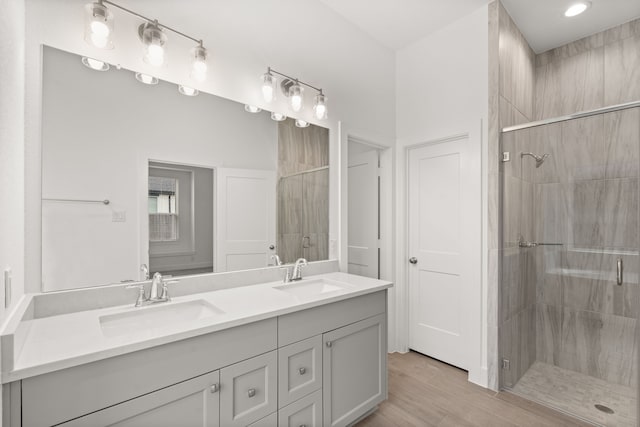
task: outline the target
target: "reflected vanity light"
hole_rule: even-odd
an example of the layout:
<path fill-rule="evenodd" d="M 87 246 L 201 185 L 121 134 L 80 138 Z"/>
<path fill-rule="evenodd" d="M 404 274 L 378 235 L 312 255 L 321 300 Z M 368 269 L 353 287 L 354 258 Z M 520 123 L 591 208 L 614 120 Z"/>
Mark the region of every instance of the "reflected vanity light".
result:
<path fill-rule="evenodd" d="M 135 78 L 142 83 L 149 85 L 154 85 L 158 84 L 159 80 L 155 77 L 150 75 L 138 72 L 136 73 L 135 74 Z"/>
<path fill-rule="evenodd" d="M 246 112 L 253 113 L 258 113 L 262 111 L 262 109 L 258 107 L 253 105 L 245 104 L 244 109 Z"/>
<path fill-rule="evenodd" d="M 322 89 L 311 85 L 298 79 L 287 75 L 268 67 L 267 71 L 262 77 L 261 92 L 266 103 L 272 102 L 275 97 L 275 92 L 277 80 L 274 73 L 284 78 L 279 85 L 284 95 L 289 98 L 290 107 L 295 112 L 300 112 L 304 106 L 304 86 L 316 91 L 317 95 L 314 98 L 314 102 L 313 109 L 315 117 L 319 120 L 324 120 L 327 116 L 327 99 L 324 94 Z"/>
<path fill-rule="evenodd" d="M 295 122 L 295 126 L 301 128 L 305 128 L 309 126 L 311 124 L 308 122 L 300 119 L 296 119 Z"/>
<path fill-rule="evenodd" d="M 275 121 L 283 121 L 287 119 L 287 116 L 281 113 L 273 112 L 271 114 L 271 119 Z"/>
<path fill-rule="evenodd" d="M 178 92 L 186 96 L 192 96 L 190 97 L 196 96 L 200 93 L 199 92 L 198 90 L 187 86 L 182 85 L 178 85 Z"/>
<path fill-rule="evenodd" d="M 275 76 L 271 73 L 271 69 L 269 67 L 268 70 L 262 77 L 262 86 L 261 88 L 263 97 L 266 103 L 271 103 L 275 98 L 275 89 L 277 80 Z"/>
<path fill-rule="evenodd" d="M 82 63 L 87 67 L 94 70 L 99 71 L 106 71 L 110 69 L 110 65 L 108 63 L 91 58 L 87 57 L 82 57 Z"/>
<path fill-rule="evenodd" d="M 591 6 L 591 2 L 579 2 L 573 4 L 567 8 L 564 14 L 565 17 L 573 17 L 578 15 L 584 12 Z"/>

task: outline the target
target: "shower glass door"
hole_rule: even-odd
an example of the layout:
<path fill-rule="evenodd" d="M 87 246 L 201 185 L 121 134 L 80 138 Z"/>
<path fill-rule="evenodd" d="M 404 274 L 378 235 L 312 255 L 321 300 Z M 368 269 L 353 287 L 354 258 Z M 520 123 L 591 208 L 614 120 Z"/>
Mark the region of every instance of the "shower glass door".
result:
<path fill-rule="evenodd" d="M 508 152 L 510 160 L 501 163 L 501 265 L 499 314 L 500 384 L 502 388 L 592 422 L 608 425 L 636 426 L 637 357 L 639 300 L 638 261 L 639 242 L 638 193 L 640 138 L 640 107 L 502 133 L 502 152 Z"/>

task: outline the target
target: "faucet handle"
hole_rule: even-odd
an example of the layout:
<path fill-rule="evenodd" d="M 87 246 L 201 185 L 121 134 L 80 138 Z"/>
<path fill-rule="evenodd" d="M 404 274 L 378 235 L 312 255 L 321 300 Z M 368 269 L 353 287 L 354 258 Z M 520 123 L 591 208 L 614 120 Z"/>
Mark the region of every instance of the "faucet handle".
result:
<path fill-rule="evenodd" d="M 137 288 L 138 290 L 138 295 L 136 300 L 135 307 L 140 307 L 144 302 L 147 299 L 145 293 L 144 284 L 140 283 L 136 283 L 138 284 L 132 284 L 125 287 L 125 289 L 132 289 Z"/>
<path fill-rule="evenodd" d="M 284 270 L 285 272 L 283 277 L 283 281 L 284 283 L 288 283 L 291 282 L 292 277 L 292 273 L 290 268 L 288 267 L 281 267 L 280 270 Z"/>
<path fill-rule="evenodd" d="M 168 281 L 163 281 L 162 293 L 161 294 L 160 299 L 163 299 L 170 302 L 170 298 L 168 294 L 168 285 L 173 284 L 179 283 L 181 281 L 179 280 L 170 280 Z"/>

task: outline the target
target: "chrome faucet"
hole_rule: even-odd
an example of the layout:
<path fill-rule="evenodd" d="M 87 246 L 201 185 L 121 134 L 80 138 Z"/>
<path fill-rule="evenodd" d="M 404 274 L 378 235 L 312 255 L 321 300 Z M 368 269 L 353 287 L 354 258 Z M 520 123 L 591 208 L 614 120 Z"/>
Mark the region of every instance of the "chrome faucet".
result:
<path fill-rule="evenodd" d="M 306 267 L 308 264 L 307 260 L 304 258 L 299 258 L 295 263 L 293 269 L 293 271 L 291 275 L 291 281 L 297 281 L 302 279 L 302 267 Z"/>
<path fill-rule="evenodd" d="M 275 266 L 281 266 L 282 264 L 282 262 L 280 258 L 277 254 L 275 254 L 271 256 L 271 259 L 274 260 L 275 264 Z"/>
<path fill-rule="evenodd" d="M 135 303 L 135 307 L 139 307 L 151 304 L 164 302 L 168 302 L 171 300 L 168 293 L 168 285 L 171 284 L 178 283 L 178 280 L 165 281 L 160 273 L 156 272 L 153 277 L 149 294 L 147 298 L 143 283 L 133 284 L 126 287 L 127 289 L 134 288 L 138 289 L 138 295 Z M 158 288 L 161 287 L 161 295 L 158 297 Z"/>

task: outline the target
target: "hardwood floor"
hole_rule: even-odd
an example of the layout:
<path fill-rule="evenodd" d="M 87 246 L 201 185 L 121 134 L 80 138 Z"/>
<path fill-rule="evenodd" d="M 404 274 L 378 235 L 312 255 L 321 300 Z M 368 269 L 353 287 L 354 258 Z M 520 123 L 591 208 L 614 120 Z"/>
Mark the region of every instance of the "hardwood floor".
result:
<path fill-rule="evenodd" d="M 537 404 L 508 393 L 500 393 L 485 389 L 467 381 L 467 373 L 451 366 L 414 352 L 404 354 L 390 354 L 388 359 L 389 381 L 389 399 L 382 403 L 377 411 L 356 425 L 360 427 L 423 426 L 453 427 L 474 426 L 501 427 L 524 426 L 592 426 Z"/>

